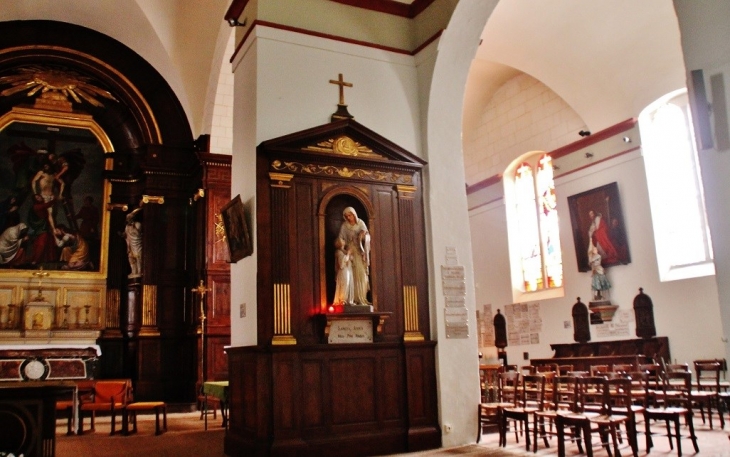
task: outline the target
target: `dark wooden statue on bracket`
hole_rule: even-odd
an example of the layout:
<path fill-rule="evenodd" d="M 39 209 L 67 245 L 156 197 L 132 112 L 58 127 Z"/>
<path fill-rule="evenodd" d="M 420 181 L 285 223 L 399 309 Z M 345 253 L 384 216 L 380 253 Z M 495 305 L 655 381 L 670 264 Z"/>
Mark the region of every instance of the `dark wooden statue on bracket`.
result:
<path fill-rule="evenodd" d="M 636 326 L 636 336 L 643 338 L 651 338 L 656 336 L 656 331 L 653 312 L 653 304 L 651 298 L 647 295 L 643 293 L 643 288 L 639 288 L 639 293 L 635 298 L 633 302 L 633 306 L 635 314 Z"/>
<path fill-rule="evenodd" d="M 231 455 L 375 455 L 399 453 L 440 447 L 435 366 L 435 342 L 430 341 L 427 259 L 421 170 L 425 162 L 348 117 L 314 128 L 263 142 L 257 149 L 256 229 L 257 285 L 257 346 L 228 349 L 230 380 L 231 426 L 226 435 L 226 452 Z M 362 313 L 364 323 L 372 318 L 372 340 L 340 342 L 327 339 L 328 324 L 349 316 L 336 310 L 335 242 L 343 224 L 343 209 L 351 207 L 370 233 L 369 293 L 355 301 L 371 303 L 374 311 Z M 363 255 L 358 246 L 352 255 Z"/>
<path fill-rule="evenodd" d="M 502 360 L 503 366 L 507 366 L 507 354 L 505 349 L 508 345 L 506 327 L 506 320 L 500 309 L 497 309 L 497 313 L 493 320 L 495 335 L 495 345 L 498 351 L 498 359 Z"/>
<path fill-rule="evenodd" d="M 572 312 L 574 331 L 574 341 L 581 343 L 585 343 L 591 340 L 588 308 L 581 301 L 579 296 L 577 302 L 573 305 Z"/>

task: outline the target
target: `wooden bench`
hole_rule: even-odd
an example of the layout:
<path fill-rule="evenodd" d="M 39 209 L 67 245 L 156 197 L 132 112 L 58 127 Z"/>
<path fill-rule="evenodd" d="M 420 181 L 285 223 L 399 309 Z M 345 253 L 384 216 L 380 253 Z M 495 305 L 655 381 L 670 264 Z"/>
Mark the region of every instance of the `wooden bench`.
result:
<path fill-rule="evenodd" d="M 152 401 L 148 402 L 134 402 L 127 405 L 123 413 L 123 435 L 130 435 L 129 427 L 129 423 L 132 423 L 133 428 L 131 433 L 137 433 L 137 412 L 144 411 L 153 411 L 155 414 L 156 428 L 155 435 L 159 435 L 167 431 L 166 407 L 166 403 L 161 401 Z M 160 427 L 160 412 L 163 416 L 163 428 Z"/>

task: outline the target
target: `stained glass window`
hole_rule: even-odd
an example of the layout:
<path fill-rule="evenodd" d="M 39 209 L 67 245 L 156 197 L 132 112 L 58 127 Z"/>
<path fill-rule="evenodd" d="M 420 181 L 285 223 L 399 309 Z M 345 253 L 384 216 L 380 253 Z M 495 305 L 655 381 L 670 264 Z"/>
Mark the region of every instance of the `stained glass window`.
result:
<path fill-rule="evenodd" d="M 556 199 L 551 158 L 543 153 L 535 166 L 525 162 L 517 167 L 514 179 L 515 205 L 519 238 L 518 244 L 523 279 L 522 283 L 525 293 L 562 286 L 562 258 L 560 246 Z"/>

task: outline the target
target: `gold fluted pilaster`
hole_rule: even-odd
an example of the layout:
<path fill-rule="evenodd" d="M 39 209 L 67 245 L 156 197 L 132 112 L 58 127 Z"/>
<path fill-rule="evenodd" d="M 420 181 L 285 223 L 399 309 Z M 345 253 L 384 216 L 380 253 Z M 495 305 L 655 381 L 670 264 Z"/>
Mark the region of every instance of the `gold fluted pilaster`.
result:
<path fill-rule="evenodd" d="M 159 335 L 159 331 L 157 327 L 157 286 L 155 285 L 144 284 L 143 287 L 142 318 L 142 327 L 140 330 L 140 335 Z"/>
<path fill-rule="evenodd" d="M 106 302 L 105 325 L 106 329 L 113 329 L 120 330 L 120 291 L 117 289 L 107 289 L 106 296 Z"/>
<path fill-rule="evenodd" d="M 418 303 L 417 290 L 416 286 L 406 285 L 403 289 L 404 316 L 405 318 L 405 328 L 404 341 L 422 341 L 426 338 L 420 333 L 418 318 Z"/>
<path fill-rule="evenodd" d="M 272 342 L 275 345 L 285 345 L 296 344 L 296 340 L 291 333 L 291 303 L 290 284 L 274 283 L 274 336 Z"/>

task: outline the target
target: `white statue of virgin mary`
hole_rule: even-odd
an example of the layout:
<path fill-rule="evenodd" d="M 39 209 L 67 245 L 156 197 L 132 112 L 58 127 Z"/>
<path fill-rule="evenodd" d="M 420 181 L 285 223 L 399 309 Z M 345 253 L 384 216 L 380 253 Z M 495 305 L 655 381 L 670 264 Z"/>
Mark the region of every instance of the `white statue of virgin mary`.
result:
<path fill-rule="evenodd" d="M 345 250 L 351 254 L 352 260 L 353 304 L 363 306 L 371 305 L 367 298 L 367 294 L 370 289 L 369 280 L 370 252 L 370 235 L 367 226 L 362 220 L 358 218 L 356 211 L 351 207 L 347 207 L 343 212 L 343 222 L 340 229 L 339 236 L 344 241 L 346 246 Z"/>

